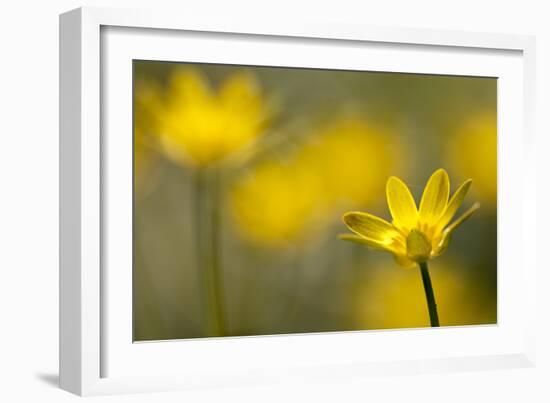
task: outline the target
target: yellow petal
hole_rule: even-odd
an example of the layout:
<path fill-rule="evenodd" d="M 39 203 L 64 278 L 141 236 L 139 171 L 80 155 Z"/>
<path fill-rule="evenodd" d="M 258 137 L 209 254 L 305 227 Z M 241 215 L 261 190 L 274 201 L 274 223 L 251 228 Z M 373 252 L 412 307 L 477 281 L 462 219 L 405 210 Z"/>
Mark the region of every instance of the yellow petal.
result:
<path fill-rule="evenodd" d="M 442 235 L 437 247 L 434 251 L 433 255 L 437 256 L 441 254 L 445 251 L 448 246 L 450 242 L 450 238 L 453 232 L 464 222 L 473 215 L 474 212 L 480 208 L 480 203 L 475 203 L 464 213 L 456 220 L 444 230 Z"/>
<path fill-rule="evenodd" d="M 460 225 L 465 221 L 472 216 L 472 214 L 480 208 L 480 203 L 476 202 L 464 213 L 456 220 L 446 228 L 445 228 L 444 232 L 451 232 L 453 231 Z"/>
<path fill-rule="evenodd" d="M 390 223 L 380 218 L 370 214 L 361 212 L 352 212 L 344 214 L 343 219 L 344 223 L 354 232 L 359 235 L 388 246 L 397 241 L 404 245 L 405 240 L 399 231 Z"/>
<path fill-rule="evenodd" d="M 406 232 L 415 227 L 416 227 L 418 214 L 414 199 L 409 189 L 405 183 L 398 178 L 393 176 L 388 179 L 386 187 L 386 193 L 388 205 L 393 219 L 393 224 L 398 228 Z"/>
<path fill-rule="evenodd" d="M 393 255 L 395 260 L 400 266 L 408 268 L 415 266 L 415 262 L 411 260 L 406 256 L 406 252 L 405 248 L 401 245 L 397 243 L 389 246 L 385 244 L 358 235 L 352 234 L 340 234 L 338 237 L 343 240 L 345 240 L 365 245 L 377 250 L 389 252 Z"/>
<path fill-rule="evenodd" d="M 227 107 L 244 110 L 251 108 L 255 110 L 260 108 L 261 99 L 259 86 L 252 76 L 243 72 L 239 72 L 230 76 L 224 83 L 220 91 L 220 96 L 222 101 Z"/>
<path fill-rule="evenodd" d="M 444 212 L 439 221 L 438 226 L 439 230 L 443 229 L 451 220 L 456 212 L 459 208 L 463 201 L 471 185 L 472 181 L 473 180 L 469 179 L 458 188 L 450 200 Z"/>
<path fill-rule="evenodd" d="M 435 172 L 434 172 L 428 181 L 423 193 L 423 195 L 420 203 L 418 220 L 419 222 L 420 228 L 427 232 L 426 230 L 436 225 L 446 208 L 450 190 L 449 178 L 447 172 L 443 169 L 439 169 Z"/>
<path fill-rule="evenodd" d="M 349 241 L 365 245 L 377 250 L 385 251 L 393 253 L 396 253 L 396 250 L 390 245 L 371 239 L 361 236 L 353 234 L 341 234 L 337 237 L 340 239 Z"/>
<path fill-rule="evenodd" d="M 433 249 L 431 255 L 431 257 L 435 257 L 439 256 L 445 252 L 449 245 L 451 240 L 451 233 L 443 233 L 434 239 L 434 244 Z"/>
<path fill-rule="evenodd" d="M 170 88 L 170 94 L 168 98 L 170 102 L 178 104 L 177 107 L 181 103 L 187 104 L 205 100 L 212 96 L 208 83 L 199 70 L 186 68 L 188 69 L 179 69 L 175 71 L 171 79 Z"/>

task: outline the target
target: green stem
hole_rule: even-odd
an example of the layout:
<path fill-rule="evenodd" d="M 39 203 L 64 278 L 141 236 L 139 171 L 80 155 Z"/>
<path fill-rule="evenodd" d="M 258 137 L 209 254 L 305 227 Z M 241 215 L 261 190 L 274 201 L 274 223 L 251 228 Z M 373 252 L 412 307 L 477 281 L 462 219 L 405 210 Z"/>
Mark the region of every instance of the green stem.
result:
<path fill-rule="evenodd" d="M 217 168 L 213 168 L 210 186 L 211 184 L 211 212 L 210 240 L 211 250 L 211 271 L 213 291 L 213 300 L 217 332 L 219 336 L 225 335 L 227 330 L 224 306 L 224 297 L 223 276 L 220 258 L 220 238 L 222 230 L 221 213 L 220 205 L 221 201 L 220 174 Z"/>
<path fill-rule="evenodd" d="M 193 192 L 194 198 L 193 202 L 194 212 L 194 218 L 195 242 L 197 275 L 199 283 L 199 289 L 202 302 L 201 306 L 202 310 L 202 316 L 208 320 L 209 316 L 209 303 L 208 280 L 204 268 L 206 265 L 206 258 L 204 248 L 204 203 L 205 199 L 204 172 L 199 167 L 194 173 L 193 182 L 194 187 Z M 205 335 L 208 336 L 210 332 L 209 322 L 205 324 Z"/>
<path fill-rule="evenodd" d="M 437 309 L 437 305 L 435 299 L 434 293 L 430 277 L 427 262 L 422 262 L 424 263 L 419 263 L 423 283 L 427 302 L 430 319 L 431 327 L 440 327 Z"/>
<path fill-rule="evenodd" d="M 225 319 L 223 304 L 223 283 L 220 270 L 219 253 L 220 216 L 219 207 L 219 182 L 215 171 L 210 179 L 205 170 L 198 168 L 195 174 L 195 228 L 197 255 L 197 265 L 204 303 L 203 303 L 206 319 L 206 329 L 205 333 L 207 337 L 215 337 L 224 336 L 226 332 Z"/>

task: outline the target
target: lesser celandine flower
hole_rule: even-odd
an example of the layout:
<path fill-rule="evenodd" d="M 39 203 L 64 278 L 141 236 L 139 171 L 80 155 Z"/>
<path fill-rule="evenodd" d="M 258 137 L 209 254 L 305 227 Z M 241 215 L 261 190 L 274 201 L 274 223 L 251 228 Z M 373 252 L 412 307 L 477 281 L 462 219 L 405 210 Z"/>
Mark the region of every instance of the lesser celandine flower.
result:
<path fill-rule="evenodd" d="M 193 194 L 197 265 L 205 299 L 204 303 L 207 313 L 207 336 L 226 336 L 228 326 L 226 322 L 222 264 L 219 251 L 220 247 L 221 201 L 223 197 L 221 176 L 223 172 L 218 164 L 250 146 L 264 131 L 267 118 L 267 109 L 258 84 L 252 76 L 244 72 L 233 73 L 223 81 L 218 89 L 214 89 L 199 70 L 191 68 L 180 68 L 175 70 L 160 101 L 149 109 L 155 112 L 155 124 L 154 131 L 158 140 L 160 150 L 169 158 L 182 166 L 192 168 L 194 190 Z"/>
<path fill-rule="evenodd" d="M 416 263 L 420 266 L 430 313 L 432 326 L 439 325 L 431 281 L 429 277 L 427 262 L 443 253 L 449 245 L 452 233 L 479 208 L 479 203 L 475 204 L 451 224 L 451 221 L 463 201 L 472 181 L 467 179 L 449 200 L 450 186 L 449 178 L 446 170 L 440 169 L 432 174 L 426 186 L 418 209 L 409 188 L 397 177 L 390 177 L 387 182 L 386 191 L 388 205 L 393 219 L 392 223 L 370 214 L 361 212 L 354 212 L 346 213 L 343 218 L 345 223 L 355 234 L 344 235 L 340 238 L 365 244 L 375 249 L 392 253 L 399 264 L 405 267 L 413 267 Z"/>
<path fill-rule="evenodd" d="M 214 90 L 198 70 L 187 68 L 175 72 L 169 85 L 165 100 L 158 110 L 158 131 L 165 153 L 176 162 L 198 167 L 210 165 L 245 147 L 263 133 L 267 119 L 267 109 L 258 84 L 252 76 L 244 72 L 235 73 L 226 79 L 218 90 Z"/>
<path fill-rule="evenodd" d="M 425 262 L 442 254 L 448 246 L 452 232 L 479 208 L 479 204 L 475 204 L 454 222 L 449 224 L 462 202 L 471 184 L 471 180 L 464 182 L 449 201 L 450 182 L 445 170 L 439 169 L 431 176 L 426 186 L 418 210 L 412 195 L 407 186 L 398 177 L 390 177 L 387 183 L 386 190 L 387 200 L 393 219 L 392 224 L 371 214 L 360 212 L 352 212 L 344 214 L 344 222 L 356 234 L 342 235 L 343 239 L 360 242 L 379 250 L 387 251 L 393 254 L 399 264 L 405 267 L 411 267 L 418 263 Z"/>

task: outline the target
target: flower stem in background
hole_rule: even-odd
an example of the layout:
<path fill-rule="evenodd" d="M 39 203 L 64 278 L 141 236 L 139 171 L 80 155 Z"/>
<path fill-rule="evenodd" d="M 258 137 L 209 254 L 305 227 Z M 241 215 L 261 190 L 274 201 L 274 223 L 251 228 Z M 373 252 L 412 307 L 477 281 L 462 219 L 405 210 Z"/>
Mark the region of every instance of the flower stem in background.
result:
<path fill-rule="evenodd" d="M 223 308 L 223 284 L 220 271 L 219 252 L 219 233 L 220 229 L 219 208 L 219 186 L 218 173 L 216 172 L 210 177 L 205 169 L 199 168 L 195 171 L 195 228 L 198 276 L 203 297 L 204 312 L 206 320 L 206 327 L 205 336 L 210 337 L 225 336 L 225 317 Z"/>
<path fill-rule="evenodd" d="M 211 173 L 211 179 L 209 183 L 210 187 L 210 220 L 210 239 L 211 255 L 210 265 L 212 284 L 212 291 L 213 293 L 212 304 L 214 304 L 215 320 L 219 337 L 226 335 L 227 327 L 225 313 L 223 276 L 221 264 L 220 253 L 221 246 L 220 241 L 222 230 L 221 209 L 220 209 L 222 194 L 221 188 L 220 173 L 218 167 L 213 167 Z"/>
<path fill-rule="evenodd" d="M 204 269 L 206 261 L 204 247 L 204 225 L 203 220 L 204 214 L 205 188 L 204 173 L 202 169 L 198 169 L 194 172 L 193 179 L 193 197 L 194 217 L 193 227 L 194 227 L 196 259 L 197 276 L 199 285 L 199 290 L 202 302 L 201 307 L 202 313 L 202 317 L 208 321 L 208 304 L 208 298 L 207 283 Z M 210 333 L 208 322 L 205 326 L 205 337 Z"/>
<path fill-rule="evenodd" d="M 436 302 L 430 277 L 427 262 L 421 262 L 419 264 L 426 297 L 429 312 L 431 327 L 439 327 L 439 321 Z"/>

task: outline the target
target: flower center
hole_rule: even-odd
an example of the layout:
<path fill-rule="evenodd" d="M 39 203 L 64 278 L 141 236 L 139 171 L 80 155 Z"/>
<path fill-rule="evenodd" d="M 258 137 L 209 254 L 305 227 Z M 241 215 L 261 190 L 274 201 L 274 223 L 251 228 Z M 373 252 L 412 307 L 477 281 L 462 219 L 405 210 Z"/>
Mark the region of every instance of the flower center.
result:
<path fill-rule="evenodd" d="M 412 229 L 407 237 L 407 254 L 410 259 L 415 261 L 418 263 L 424 262 L 428 260 L 430 256 L 432 247 L 431 243 L 424 233 L 416 229 Z"/>

